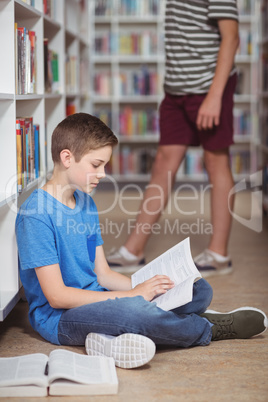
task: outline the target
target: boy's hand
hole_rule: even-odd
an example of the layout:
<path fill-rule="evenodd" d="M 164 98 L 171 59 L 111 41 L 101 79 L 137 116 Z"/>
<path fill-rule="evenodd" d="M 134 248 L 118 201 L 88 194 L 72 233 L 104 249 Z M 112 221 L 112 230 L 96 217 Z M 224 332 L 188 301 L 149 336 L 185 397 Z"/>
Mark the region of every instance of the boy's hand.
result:
<path fill-rule="evenodd" d="M 132 290 L 134 296 L 139 296 L 137 295 L 143 296 L 145 300 L 150 301 L 155 298 L 155 297 L 165 293 L 170 289 L 174 287 L 174 283 L 168 276 L 164 275 L 157 275 L 150 279 L 149 279 L 142 283 L 138 285 L 133 289 Z"/>

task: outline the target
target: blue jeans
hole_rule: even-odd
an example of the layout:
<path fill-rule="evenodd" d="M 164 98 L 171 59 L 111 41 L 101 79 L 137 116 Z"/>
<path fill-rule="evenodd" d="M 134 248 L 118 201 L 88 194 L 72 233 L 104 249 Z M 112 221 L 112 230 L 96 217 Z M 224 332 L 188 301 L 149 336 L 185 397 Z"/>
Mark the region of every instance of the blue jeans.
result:
<path fill-rule="evenodd" d="M 119 298 L 85 305 L 64 311 L 59 322 L 58 329 L 58 338 L 61 345 L 84 345 L 87 334 L 93 332 L 116 336 L 126 333 L 132 333 L 141 334 L 153 340 L 156 345 L 171 345 L 177 347 L 187 347 L 199 345 L 208 345 L 212 339 L 211 326 L 207 320 L 198 315 L 202 313 L 207 309 L 212 299 L 212 288 L 204 279 L 200 279 L 194 284 L 193 291 L 193 298 L 192 302 L 171 311 L 165 311 L 157 307 L 155 303 L 146 301 L 142 296 Z"/>

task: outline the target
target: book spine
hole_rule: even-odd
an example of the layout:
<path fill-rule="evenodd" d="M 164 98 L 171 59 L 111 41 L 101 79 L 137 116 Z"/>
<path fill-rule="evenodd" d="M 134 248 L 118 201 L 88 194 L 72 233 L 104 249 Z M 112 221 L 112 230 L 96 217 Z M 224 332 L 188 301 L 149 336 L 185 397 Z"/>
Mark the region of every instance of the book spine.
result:
<path fill-rule="evenodd" d="M 38 177 L 39 179 L 40 171 L 40 156 L 39 137 L 39 126 L 40 125 L 36 124 L 32 127 L 34 127 L 34 171 L 36 180 Z"/>
<path fill-rule="evenodd" d="M 22 191 L 22 138 L 20 124 L 20 122 L 17 118 L 16 120 L 16 140 L 17 160 L 17 191 L 20 192 Z"/>

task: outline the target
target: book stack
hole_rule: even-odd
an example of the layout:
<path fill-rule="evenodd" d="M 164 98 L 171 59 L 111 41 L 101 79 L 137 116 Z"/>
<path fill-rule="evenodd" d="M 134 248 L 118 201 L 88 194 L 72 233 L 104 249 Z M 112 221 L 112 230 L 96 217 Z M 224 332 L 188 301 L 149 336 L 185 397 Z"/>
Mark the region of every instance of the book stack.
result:
<path fill-rule="evenodd" d="M 15 66 L 16 74 L 15 78 L 16 88 L 16 94 L 31 94 L 36 93 L 36 71 L 37 67 L 36 54 L 36 35 L 35 31 L 29 30 L 24 27 L 19 27 L 17 23 L 15 23 Z"/>
<path fill-rule="evenodd" d="M 33 124 L 33 117 L 18 117 L 16 120 L 16 137 L 17 159 L 17 189 L 20 193 L 31 182 L 39 177 L 40 172 L 39 133 L 39 124 Z"/>

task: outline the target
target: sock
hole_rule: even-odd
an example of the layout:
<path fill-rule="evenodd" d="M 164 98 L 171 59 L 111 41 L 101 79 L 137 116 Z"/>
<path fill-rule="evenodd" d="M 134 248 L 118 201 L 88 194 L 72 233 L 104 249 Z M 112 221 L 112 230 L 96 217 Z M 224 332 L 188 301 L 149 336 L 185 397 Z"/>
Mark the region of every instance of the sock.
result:
<path fill-rule="evenodd" d="M 138 257 L 127 250 L 126 247 L 122 246 L 121 246 L 119 250 L 119 251 L 122 255 L 125 258 L 130 261 L 136 261 Z"/>
<path fill-rule="evenodd" d="M 215 261 L 221 262 L 225 262 L 229 260 L 231 258 L 228 256 L 224 256 L 213 251 L 211 251 L 210 249 L 208 250 L 211 255 L 217 260 Z"/>

